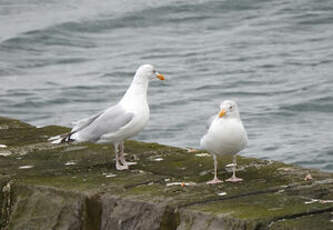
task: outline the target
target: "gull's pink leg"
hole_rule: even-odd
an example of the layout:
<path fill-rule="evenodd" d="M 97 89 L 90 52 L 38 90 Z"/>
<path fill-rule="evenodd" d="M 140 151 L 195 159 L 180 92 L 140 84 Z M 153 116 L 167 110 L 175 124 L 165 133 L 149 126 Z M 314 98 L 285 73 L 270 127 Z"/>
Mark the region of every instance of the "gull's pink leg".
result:
<path fill-rule="evenodd" d="M 236 177 L 236 172 L 235 174 L 236 168 L 236 164 L 237 166 L 236 159 L 236 153 L 233 157 L 233 173 L 232 177 L 226 180 L 226 181 L 231 182 L 235 182 L 233 183 L 243 181 L 243 179 Z"/>
<path fill-rule="evenodd" d="M 136 162 L 129 162 L 125 160 L 124 151 L 124 143 L 123 140 L 120 144 L 120 159 L 121 163 L 125 166 L 125 165 L 129 166 L 131 165 L 135 165 L 138 163 Z"/>
<path fill-rule="evenodd" d="M 116 169 L 119 170 L 124 170 L 128 169 L 128 165 L 122 165 L 120 162 L 119 151 L 120 153 L 119 148 L 119 144 L 114 144 L 115 159 L 116 161 Z"/>
<path fill-rule="evenodd" d="M 211 154 L 213 155 L 214 163 L 214 176 L 213 180 L 208 181 L 207 184 L 215 184 L 222 183 L 223 181 L 217 178 L 217 161 L 216 156 L 215 154 Z"/>

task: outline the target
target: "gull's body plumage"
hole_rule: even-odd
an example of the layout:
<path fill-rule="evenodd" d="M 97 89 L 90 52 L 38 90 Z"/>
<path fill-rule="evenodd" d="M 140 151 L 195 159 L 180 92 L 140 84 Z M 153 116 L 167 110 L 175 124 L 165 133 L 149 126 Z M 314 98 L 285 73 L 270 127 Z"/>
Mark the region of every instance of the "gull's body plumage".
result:
<path fill-rule="evenodd" d="M 213 180 L 208 183 L 217 183 L 222 182 L 217 177 L 217 166 L 216 155 L 222 155 L 229 154 L 234 155 L 233 177 L 228 180 L 234 182 L 242 179 L 236 178 L 235 174 L 236 154 L 238 153 L 246 147 L 248 140 L 246 131 L 241 121 L 239 114 L 237 105 L 234 101 L 226 100 L 220 106 L 221 111 L 220 114 L 213 117 L 207 132 L 202 138 L 200 142 L 201 148 L 206 150 L 213 155 L 214 161 L 215 175 Z"/>
<path fill-rule="evenodd" d="M 98 143 L 111 143 L 114 145 L 116 156 L 116 168 L 119 170 L 128 169 L 128 162 L 125 161 L 123 154 L 124 147 L 123 144 L 125 140 L 138 134 L 148 123 L 150 113 L 147 98 L 147 92 L 149 80 L 155 76 L 162 80 L 164 80 L 163 76 L 155 71 L 154 67 L 151 65 L 143 65 L 138 68 L 131 84 L 119 103 L 91 117 L 77 121 L 70 133 L 63 137 L 56 139 L 53 143 L 65 142 L 67 141 L 84 142 L 88 141 Z"/>
<path fill-rule="evenodd" d="M 245 148 L 247 142 L 247 138 L 246 133 L 241 121 L 239 119 L 231 118 L 222 119 L 217 116 L 213 121 L 212 121 L 208 131 L 205 136 L 201 140 L 201 147 L 207 150 L 212 153 L 219 155 L 232 154 L 236 154 Z"/>

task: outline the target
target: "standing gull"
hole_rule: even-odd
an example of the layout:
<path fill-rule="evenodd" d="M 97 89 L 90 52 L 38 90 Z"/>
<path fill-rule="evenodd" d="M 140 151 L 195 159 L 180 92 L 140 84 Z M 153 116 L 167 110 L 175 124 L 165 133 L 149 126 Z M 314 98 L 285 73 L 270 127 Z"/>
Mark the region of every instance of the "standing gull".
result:
<path fill-rule="evenodd" d="M 147 92 L 149 80 L 155 78 L 162 80 L 164 80 L 164 76 L 156 71 L 152 65 L 147 64 L 145 65 L 141 65 L 137 70 L 130 86 L 122 98 L 119 103 L 91 117 L 77 121 L 71 132 L 64 135 L 51 138 L 52 143 L 59 143 L 75 141 L 76 142 L 84 142 L 88 141 L 98 143 L 112 143 L 114 147 L 116 164 L 116 170 L 126 170 L 131 163 L 126 161 L 124 155 L 124 140 L 125 140 L 136 135 L 145 127 L 148 122 L 150 113 L 147 101 Z"/>
<path fill-rule="evenodd" d="M 216 155 L 233 154 L 233 174 L 231 178 L 226 180 L 230 182 L 237 182 L 243 179 L 236 177 L 235 173 L 236 163 L 236 154 L 245 148 L 248 140 L 247 135 L 240 118 L 237 105 L 234 101 L 230 100 L 226 100 L 221 103 L 220 108 L 219 114 L 212 117 L 211 122 L 209 128 L 207 132 L 201 139 L 200 145 L 202 149 L 205 149 L 211 153 L 213 157 L 214 161 L 214 179 L 206 183 L 210 184 L 214 184 L 224 182 L 217 178 L 217 164 Z"/>

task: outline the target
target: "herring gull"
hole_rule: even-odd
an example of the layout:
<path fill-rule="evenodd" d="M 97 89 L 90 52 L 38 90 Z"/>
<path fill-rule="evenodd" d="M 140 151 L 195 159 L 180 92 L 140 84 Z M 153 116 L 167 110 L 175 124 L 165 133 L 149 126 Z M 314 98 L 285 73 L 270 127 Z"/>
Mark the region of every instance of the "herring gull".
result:
<path fill-rule="evenodd" d="M 214 176 L 213 180 L 206 182 L 209 184 L 215 184 L 223 182 L 222 180 L 218 179 L 217 174 L 217 164 L 216 155 L 233 154 L 233 176 L 226 181 L 233 182 L 243 181 L 241 178 L 236 177 L 235 173 L 236 163 L 236 154 L 245 148 L 248 140 L 246 131 L 241 121 L 238 109 L 236 102 L 230 100 L 226 100 L 221 103 L 220 108 L 219 114 L 212 117 L 207 133 L 201 138 L 200 145 L 201 148 L 206 150 L 212 154 L 214 161 Z"/>
<path fill-rule="evenodd" d="M 114 147 L 116 166 L 116 170 L 123 170 L 128 169 L 131 162 L 126 162 L 124 155 L 124 140 L 132 137 L 136 135 L 145 127 L 148 122 L 150 113 L 147 101 L 147 92 L 149 80 L 156 78 L 164 81 L 164 76 L 156 71 L 153 65 L 148 64 L 140 66 L 137 70 L 130 86 L 118 104 L 114 105 L 95 115 L 75 122 L 71 132 L 66 134 L 51 138 L 52 143 L 75 142 L 112 143 Z"/>

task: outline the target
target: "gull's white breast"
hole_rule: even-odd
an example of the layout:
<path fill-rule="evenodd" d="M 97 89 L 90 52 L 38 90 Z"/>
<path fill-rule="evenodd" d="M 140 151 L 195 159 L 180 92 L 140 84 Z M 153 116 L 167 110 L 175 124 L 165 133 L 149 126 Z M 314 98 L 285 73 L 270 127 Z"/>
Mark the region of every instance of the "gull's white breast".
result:
<path fill-rule="evenodd" d="M 205 136 L 201 140 L 201 148 L 205 149 L 212 153 L 221 155 L 228 154 L 236 154 L 247 146 L 247 135 L 242 123 L 239 119 L 222 119 L 216 118 L 212 122 L 208 131 Z"/>

